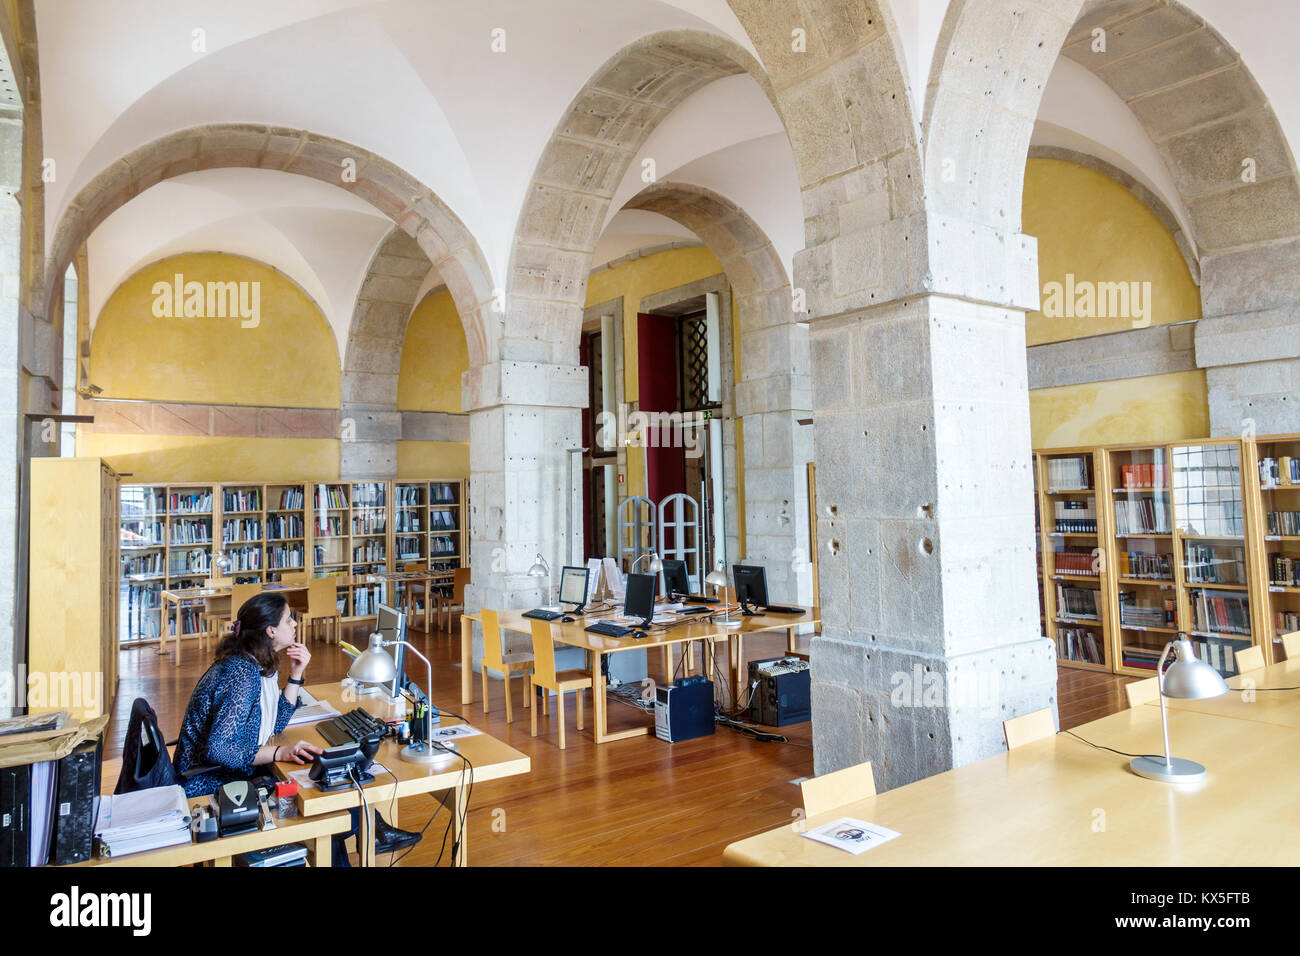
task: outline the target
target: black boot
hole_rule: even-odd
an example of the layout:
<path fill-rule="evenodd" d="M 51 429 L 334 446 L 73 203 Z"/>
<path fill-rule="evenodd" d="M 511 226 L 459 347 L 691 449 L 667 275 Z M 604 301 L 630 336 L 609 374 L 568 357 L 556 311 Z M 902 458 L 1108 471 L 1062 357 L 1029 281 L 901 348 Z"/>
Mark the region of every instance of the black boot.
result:
<path fill-rule="evenodd" d="M 422 835 L 415 832 L 407 831 L 391 826 L 376 811 L 375 853 L 386 853 L 405 849 L 414 845 L 420 841 Z"/>

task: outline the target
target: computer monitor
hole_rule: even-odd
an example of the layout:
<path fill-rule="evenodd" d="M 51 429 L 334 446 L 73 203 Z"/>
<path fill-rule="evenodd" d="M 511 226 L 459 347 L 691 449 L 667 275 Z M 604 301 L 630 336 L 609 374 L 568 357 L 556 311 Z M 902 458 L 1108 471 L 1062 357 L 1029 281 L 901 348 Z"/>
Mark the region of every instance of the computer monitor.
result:
<path fill-rule="evenodd" d="M 560 604 L 575 604 L 575 612 L 579 612 L 584 608 L 587 601 L 588 585 L 588 569 L 584 567 L 565 566 L 562 570 L 559 595 Z"/>
<path fill-rule="evenodd" d="M 686 561 L 674 559 L 662 559 L 662 567 L 666 591 L 670 595 L 676 594 L 685 595 L 691 593 Z"/>
<path fill-rule="evenodd" d="M 741 604 L 746 614 L 752 614 L 751 607 L 767 607 L 768 601 L 765 568 L 760 566 L 733 565 L 733 577 L 737 601 Z"/>
<path fill-rule="evenodd" d="M 629 573 L 626 577 L 625 587 L 626 591 L 624 607 L 624 613 L 627 617 L 640 618 L 647 627 L 654 615 L 654 604 L 657 587 L 657 577 L 652 574 Z"/>
<path fill-rule="evenodd" d="M 406 616 L 403 612 L 381 603 L 378 607 L 378 618 L 376 624 L 376 631 L 384 641 L 406 641 Z M 406 684 L 406 677 L 404 668 L 406 653 L 405 644 L 384 648 L 394 658 L 397 674 L 395 680 L 382 686 L 391 698 L 397 698 Z"/>

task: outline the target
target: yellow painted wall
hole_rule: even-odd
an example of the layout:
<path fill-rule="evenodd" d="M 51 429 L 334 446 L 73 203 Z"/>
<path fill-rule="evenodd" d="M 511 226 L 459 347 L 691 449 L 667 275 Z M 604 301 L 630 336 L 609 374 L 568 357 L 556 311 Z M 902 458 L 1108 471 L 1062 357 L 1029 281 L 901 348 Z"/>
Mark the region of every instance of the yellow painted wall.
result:
<path fill-rule="evenodd" d="M 340 364 L 334 334 L 318 306 L 296 283 L 270 267 L 251 259 L 222 253 L 194 253 L 175 256 L 147 266 L 125 281 L 112 295 L 99 314 L 91 347 L 91 381 L 103 389 L 105 398 L 292 407 L 338 408 L 340 397 Z M 189 282 L 260 282 L 260 321 L 256 327 L 244 328 L 240 318 L 158 318 L 153 314 L 155 282 L 171 283 L 178 272 Z"/>
<path fill-rule="evenodd" d="M 398 387 L 398 410 L 462 413 L 461 390 L 461 376 L 469 367 L 464 329 L 450 293 L 444 289 L 425 297 L 412 313 L 407 329 L 402 351 Z"/>
<path fill-rule="evenodd" d="M 639 400 L 639 373 L 637 327 L 637 314 L 640 301 L 649 296 L 719 274 L 724 270 L 715 255 L 704 246 L 669 250 L 633 260 L 595 273 L 589 277 L 585 307 L 623 296 L 624 398 L 629 405 Z M 627 495 L 645 495 L 644 449 L 629 448 L 627 459 Z"/>
<path fill-rule="evenodd" d="M 1200 318 L 1200 293 L 1170 232 L 1142 202 L 1120 184 L 1102 174 L 1067 161 L 1034 158 L 1027 162 L 1023 196 L 1023 231 L 1038 239 L 1040 294 L 1049 282 L 1065 284 L 1067 274 L 1073 274 L 1076 282 L 1151 282 L 1150 325 Z M 1134 327 L 1133 317 L 1107 318 L 1047 317 L 1041 311 L 1026 314 L 1027 344 L 1032 345 L 1125 330 Z"/>
<path fill-rule="evenodd" d="M 397 446 L 397 478 L 466 478 L 470 476 L 469 442 L 398 441 Z"/>
<path fill-rule="evenodd" d="M 1189 371 L 1082 385 L 1031 390 L 1030 395 L 1032 442 L 1035 449 L 1109 443 L 1140 442 L 1164 442 L 1209 436 L 1207 380 L 1203 370 Z"/>
<path fill-rule="evenodd" d="M 100 457 L 123 476 L 123 483 L 264 481 L 333 480 L 339 477 L 339 441 L 332 439 L 298 439 L 231 437 L 96 434 L 82 430 L 77 437 L 78 456 Z"/>

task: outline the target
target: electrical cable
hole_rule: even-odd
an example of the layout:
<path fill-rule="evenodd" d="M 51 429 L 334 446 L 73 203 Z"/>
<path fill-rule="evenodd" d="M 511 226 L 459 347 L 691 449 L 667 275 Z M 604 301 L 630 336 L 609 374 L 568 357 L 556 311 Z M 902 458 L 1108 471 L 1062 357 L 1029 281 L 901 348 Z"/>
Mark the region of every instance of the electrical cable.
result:
<path fill-rule="evenodd" d="M 364 846 L 373 845 L 368 842 L 362 844 L 363 832 L 367 841 L 374 840 L 370 832 L 370 822 L 368 802 L 357 774 L 355 764 L 349 764 L 347 770 L 348 775 L 358 792 L 362 803 L 362 814 L 358 821 L 358 831 L 357 835 L 358 845 L 358 854 L 360 859 L 365 860 Z"/>
<path fill-rule="evenodd" d="M 1062 733 L 1068 734 L 1096 749 L 1108 751 L 1123 756 L 1133 758 L 1143 757 L 1153 759 L 1164 760 L 1166 755 L 1142 754 L 1137 754 L 1120 751 L 1115 749 L 1094 743 L 1079 735 L 1070 730 L 1066 730 Z"/>

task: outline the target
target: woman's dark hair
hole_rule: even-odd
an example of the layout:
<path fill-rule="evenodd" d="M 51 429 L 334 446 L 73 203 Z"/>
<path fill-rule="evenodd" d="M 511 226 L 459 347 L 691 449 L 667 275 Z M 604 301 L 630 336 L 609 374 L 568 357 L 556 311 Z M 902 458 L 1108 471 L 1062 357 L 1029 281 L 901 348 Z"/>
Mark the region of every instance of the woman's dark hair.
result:
<path fill-rule="evenodd" d="M 215 662 L 232 656 L 247 655 L 257 663 L 262 676 L 273 676 L 277 671 L 277 659 L 266 629 L 278 626 L 288 602 L 283 595 L 264 592 L 246 601 L 240 608 L 233 626 L 233 632 L 222 638 L 215 651 Z"/>

